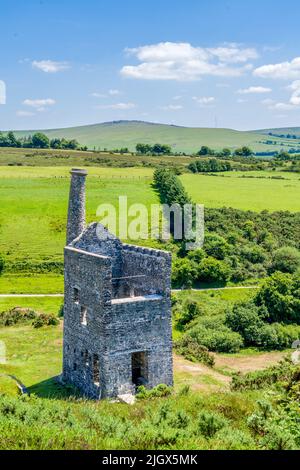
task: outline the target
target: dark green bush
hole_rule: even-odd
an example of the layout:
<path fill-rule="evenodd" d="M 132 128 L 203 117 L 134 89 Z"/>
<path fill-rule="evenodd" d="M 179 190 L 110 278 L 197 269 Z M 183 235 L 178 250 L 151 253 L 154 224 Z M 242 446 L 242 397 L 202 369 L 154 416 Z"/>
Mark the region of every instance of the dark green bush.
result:
<path fill-rule="evenodd" d="M 18 324 L 27 323 L 37 318 L 38 314 L 34 311 L 31 309 L 16 307 L 8 311 L 2 312 L 0 314 L 0 326 L 10 326 Z"/>
<path fill-rule="evenodd" d="M 55 326 L 59 324 L 59 320 L 55 317 L 53 315 L 45 314 L 39 314 L 34 320 L 32 324 L 34 328 L 40 328 L 44 326 Z"/>
<path fill-rule="evenodd" d="M 144 386 L 139 386 L 137 391 L 136 398 L 141 399 L 151 399 L 165 397 L 171 395 L 173 391 L 172 387 L 170 387 L 164 384 L 160 384 L 153 388 L 153 389 L 149 390 Z"/>
<path fill-rule="evenodd" d="M 199 415 L 197 424 L 198 432 L 202 435 L 207 439 L 211 439 L 214 435 L 228 424 L 228 421 L 222 416 L 214 412 L 210 411 L 202 411 Z"/>
<path fill-rule="evenodd" d="M 187 359 L 193 362 L 200 362 L 212 368 L 215 362 L 213 355 L 209 353 L 208 349 L 190 336 L 185 334 L 182 338 L 174 343 L 174 347 L 177 353 L 182 355 Z"/>
<path fill-rule="evenodd" d="M 288 247 L 282 247 L 275 251 L 274 254 L 272 264 L 272 271 L 280 271 L 286 273 L 295 273 L 300 266 L 300 251 L 295 248 L 286 246 Z"/>
<path fill-rule="evenodd" d="M 200 345 L 204 346 L 211 351 L 229 353 L 233 353 L 238 352 L 243 345 L 243 340 L 240 334 L 234 332 L 224 325 L 220 326 L 216 326 L 216 324 L 214 328 L 208 328 L 201 324 L 198 324 L 187 331 L 186 335 L 196 341 Z"/>

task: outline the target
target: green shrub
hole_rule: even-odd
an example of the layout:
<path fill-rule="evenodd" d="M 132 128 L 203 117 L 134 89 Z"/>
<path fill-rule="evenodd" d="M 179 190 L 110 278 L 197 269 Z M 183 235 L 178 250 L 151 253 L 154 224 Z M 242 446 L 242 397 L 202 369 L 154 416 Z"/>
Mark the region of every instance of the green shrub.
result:
<path fill-rule="evenodd" d="M 198 415 L 197 428 L 198 432 L 202 435 L 207 439 L 211 438 L 227 424 L 229 423 L 224 417 L 214 412 L 210 411 L 203 411 Z"/>
<path fill-rule="evenodd" d="M 290 360 L 285 359 L 276 365 L 260 371 L 250 372 L 242 376 L 240 373 L 235 374 L 232 379 L 231 386 L 232 390 L 237 390 L 241 391 L 261 389 L 275 384 L 280 381 L 288 381 L 295 375 L 295 371 L 299 370 L 299 367 L 293 365 Z"/>
<path fill-rule="evenodd" d="M 275 251 L 273 258 L 272 265 L 272 271 L 280 271 L 286 273 L 295 273 L 300 266 L 300 251 L 295 248 L 286 246 L 288 247 L 282 247 Z"/>
<path fill-rule="evenodd" d="M 192 321 L 198 316 L 202 313 L 199 303 L 195 301 L 191 300 L 186 300 L 183 304 L 180 310 L 177 315 L 177 326 L 180 330 L 181 329 Z"/>
<path fill-rule="evenodd" d="M 186 335 L 196 341 L 200 345 L 204 346 L 211 351 L 220 352 L 230 353 L 234 353 L 238 352 L 243 345 L 243 340 L 240 334 L 234 332 L 224 325 L 218 327 L 212 328 L 206 328 L 203 324 L 198 324 L 187 331 Z"/>
<path fill-rule="evenodd" d="M 196 279 L 197 279 L 198 271 L 196 264 L 194 262 L 187 259 L 182 259 L 180 258 L 175 260 L 172 267 L 172 280 L 173 284 L 177 287 L 191 288 Z"/>
<path fill-rule="evenodd" d="M 269 321 L 273 322 L 294 323 L 300 324 L 300 275 L 296 275 L 284 274 L 276 271 L 270 278 L 266 279 L 255 297 L 255 303 L 259 306 L 263 306 L 268 310 L 269 316 Z"/>
<path fill-rule="evenodd" d="M 31 309 L 16 307 L 8 311 L 2 312 L 0 314 L 0 326 L 10 326 L 18 324 L 27 323 L 37 318 L 38 314 L 34 311 Z"/>
<path fill-rule="evenodd" d="M 151 399 L 165 397 L 171 395 L 173 391 L 173 388 L 168 386 L 164 384 L 160 384 L 158 385 L 152 389 L 149 390 L 145 388 L 147 387 L 142 386 L 138 387 L 136 398 L 141 399 Z"/>
<path fill-rule="evenodd" d="M 59 320 L 55 317 L 53 315 L 47 314 L 39 314 L 34 320 L 32 324 L 34 328 L 40 328 L 44 326 L 55 326 L 59 324 Z"/>
<path fill-rule="evenodd" d="M 224 261 L 218 260 L 212 257 L 207 258 L 203 259 L 198 268 L 198 278 L 200 281 L 211 282 L 219 282 L 224 283 L 229 280 L 231 273 L 230 267 Z"/>
<path fill-rule="evenodd" d="M 211 368 L 213 366 L 215 361 L 213 355 L 211 355 L 206 347 L 200 344 L 194 339 L 188 335 L 184 335 L 181 339 L 174 343 L 174 347 L 177 353 L 183 355 L 187 359 L 193 362 L 199 362 L 203 363 Z"/>
<path fill-rule="evenodd" d="M 205 237 L 204 249 L 208 256 L 210 256 L 219 260 L 224 260 L 225 256 L 226 257 L 230 250 L 230 246 L 226 241 L 224 238 L 217 234 L 212 234 L 208 233 Z"/>

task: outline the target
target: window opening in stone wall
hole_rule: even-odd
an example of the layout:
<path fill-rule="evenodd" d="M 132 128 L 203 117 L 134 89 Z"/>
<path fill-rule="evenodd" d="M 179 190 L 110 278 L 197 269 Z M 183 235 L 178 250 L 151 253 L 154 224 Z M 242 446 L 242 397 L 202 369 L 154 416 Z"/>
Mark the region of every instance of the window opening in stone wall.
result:
<path fill-rule="evenodd" d="M 79 290 L 78 288 L 74 288 L 73 293 L 73 299 L 76 304 L 80 303 L 79 302 Z"/>
<path fill-rule="evenodd" d="M 147 383 L 148 379 L 148 360 L 147 353 L 145 352 L 137 352 L 132 354 L 132 383 L 137 386 L 144 385 Z"/>
<path fill-rule="evenodd" d="M 86 326 L 87 324 L 87 307 L 81 306 L 80 317 L 81 324 Z"/>
<path fill-rule="evenodd" d="M 83 355 L 83 362 L 85 366 L 89 366 L 89 355 L 88 350 L 85 350 L 82 355 Z"/>
<path fill-rule="evenodd" d="M 95 385 L 99 386 L 100 384 L 100 377 L 99 360 L 99 356 L 96 354 L 94 354 L 93 357 L 93 381 Z"/>

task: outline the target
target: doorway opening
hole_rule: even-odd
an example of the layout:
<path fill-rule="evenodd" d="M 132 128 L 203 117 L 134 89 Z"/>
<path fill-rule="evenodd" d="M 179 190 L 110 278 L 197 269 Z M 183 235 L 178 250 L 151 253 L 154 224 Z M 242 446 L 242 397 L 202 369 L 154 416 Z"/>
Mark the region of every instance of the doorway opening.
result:
<path fill-rule="evenodd" d="M 137 352 L 132 354 L 132 383 L 137 387 L 142 385 L 146 385 L 148 380 L 148 360 L 147 353 L 145 352 Z"/>

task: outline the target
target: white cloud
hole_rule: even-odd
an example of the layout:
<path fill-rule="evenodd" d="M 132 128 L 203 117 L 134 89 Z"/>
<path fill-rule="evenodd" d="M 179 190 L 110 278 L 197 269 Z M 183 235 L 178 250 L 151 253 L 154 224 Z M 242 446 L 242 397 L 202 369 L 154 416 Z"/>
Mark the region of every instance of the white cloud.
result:
<path fill-rule="evenodd" d="M 257 51 L 253 48 L 242 48 L 238 45 L 234 43 L 226 45 L 228 47 L 221 47 L 211 48 L 207 49 L 210 53 L 219 58 L 220 62 L 231 63 L 244 63 L 252 59 L 257 59 L 258 55 Z"/>
<path fill-rule="evenodd" d="M 292 83 L 288 88 L 293 92 L 290 99 L 290 103 L 293 105 L 298 106 L 300 105 L 300 80 L 297 80 L 293 82 Z"/>
<path fill-rule="evenodd" d="M 119 90 L 115 89 L 109 89 L 107 93 L 103 93 L 95 92 L 91 94 L 92 97 L 101 98 L 108 98 L 110 96 L 116 96 L 121 94 L 121 92 Z"/>
<path fill-rule="evenodd" d="M 23 101 L 23 105 L 31 107 L 35 109 L 40 112 L 44 111 L 50 106 L 52 106 L 56 104 L 56 102 L 54 99 L 48 98 L 46 99 L 26 99 Z"/>
<path fill-rule="evenodd" d="M 64 71 L 70 68 L 70 65 L 66 62 L 61 62 L 49 60 L 43 60 L 39 61 L 33 61 L 32 63 L 32 67 L 40 70 L 46 73 L 55 73 L 59 72 Z"/>
<path fill-rule="evenodd" d="M 16 113 L 17 116 L 20 117 L 28 117 L 36 115 L 32 112 L 20 110 L 19 109 Z"/>
<path fill-rule="evenodd" d="M 5 105 L 6 103 L 6 85 L 4 81 L 0 80 L 0 105 Z"/>
<path fill-rule="evenodd" d="M 170 104 L 166 106 L 162 106 L 160 109 L 168 111 L 168 110 L 175 111 L 183 109 L 183 106 L 181 105 L 176 105 Z"/>
<path fill-rule="evenodd" d="M 292 93 L 288 102 L 276 102 L 272 100 L 264 100 L 263 99 L 262 104 L 267 105 L 269 109 L 273 110 L 277 110 L 286 111 L 297 109 L 300 107 L 300 80 L 297 80 L 293 82 L 286 88 L 292 91 Z"/>
<path fill-rule="evenodd" d="M 203 107 L 208 106 L 210 106 L 214 104 L 216 100 L 215 97 L 209 96 L 211 97 L 193 97 L 192 99 L 196 102 L 201 106 Z"/>
<path fill-rule="evenodd" d="M 236 92 L 239 94 L 260 94 L 269 93 L 273 91 L 271 90 L 273 89 L 260 86 L 250 86 L 250 87 L 245 89 L 241 89 Z"/>
<path fill-rule="evenodd" d="M 236 101 L 240 104 L 242 104 L 248 102 L 248 100 L 244 99 L 239 99 Z"/>
<path fill-rule="evenodd" d="M 111 104 L 107 105 L 101 105 L 97 106 L 97 109 L 104 109 L 121 110 L 129 110 L 135 108 L 136 106 L 135 104 L 130 102 L 126 103 L 124 103 L 120 102 L 120 103 Z"/>
<path fill-rule="evenodd" d="M 107 95 L 102 93 L 95 92 L 91 94 L 92 97 L 101 98 L 107 98 Z"/>
<path fill-rule="evenodd" d="M 236 77 L 241 75 L 253 66 L 245 63 L 250 59 L 255 59 L 258 55 L 255 49 L 245 48 L 235 44 L 229 44 L 221 47 L 211 48 L 195 47 L 188 43 L 181 43 L 165 42 L 156 44 L 143 46 L 126 50 L 128 54 L 133 55 L 141 62 L 139 65 L 126 65 L 120 70 L 123 76 L 137 79 L 156 80 L 171 80 L 184 81 L 199 80 L 202 76 L 209 75 L 224 77 Z M 240 64 L 245 64 L 241 67 Z"/>
<path fill-rule="evenodd" d="M 281 79 L 300 79 L 300 57 L 297 57 L 290 61 L 283 62 L 281 63 L 264 65 L 255 69 L 253 73 L 255 76 L 264 78 Z"/>
<path fill-rule="evenodd" d="M 121 92 L 117 89 L 110 89 L 108 93 L 110 94 L 108 95 L 114 96 L 119 95 Z"/>
<path fill-rule="evenodd" d="M 182 97 L 183 96 L 177 95 L 172 98 L 172 99 L 176 101 L 177 101 L 182 99 Z"/>

